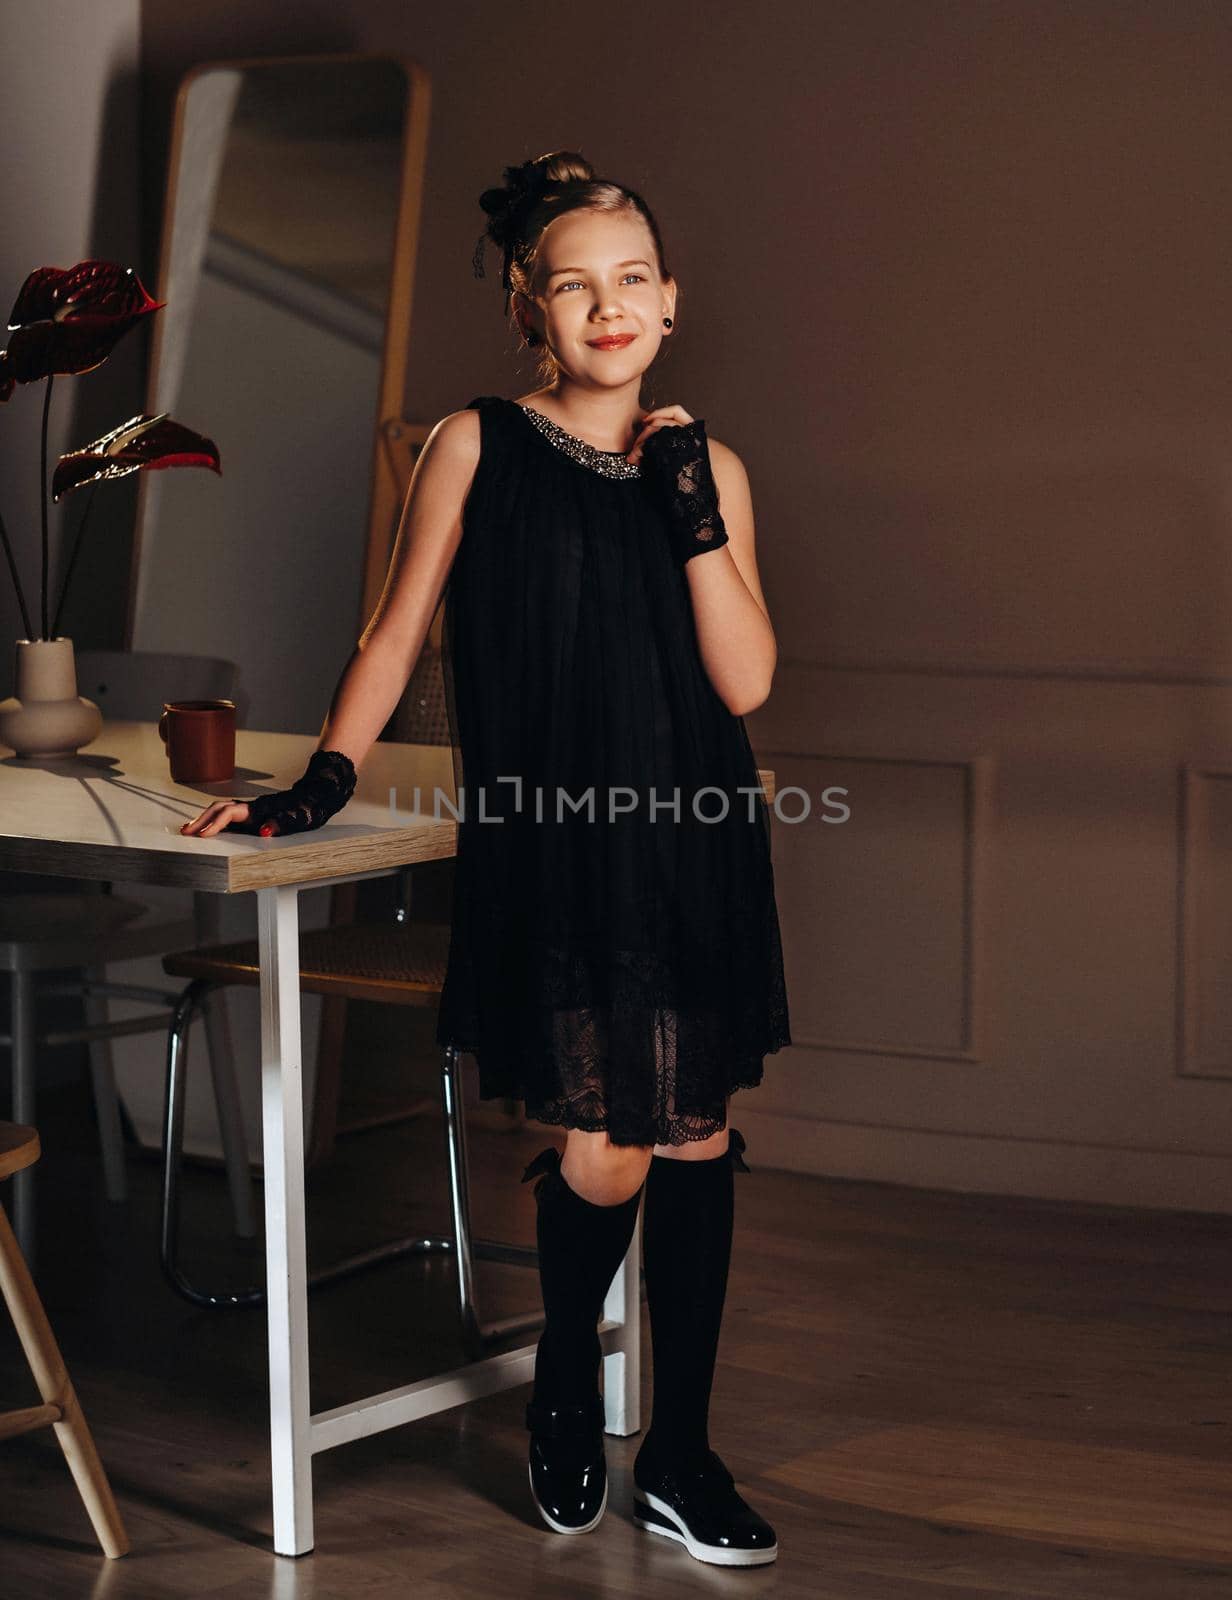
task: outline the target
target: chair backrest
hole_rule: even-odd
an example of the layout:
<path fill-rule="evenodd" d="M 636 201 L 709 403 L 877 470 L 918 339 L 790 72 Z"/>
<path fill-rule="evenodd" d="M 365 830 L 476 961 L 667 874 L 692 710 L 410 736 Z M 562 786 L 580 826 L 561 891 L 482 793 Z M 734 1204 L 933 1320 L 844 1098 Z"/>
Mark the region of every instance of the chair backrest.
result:
<path fill-rule="evenodd" d="M 104 717 L 118 720 L 157 721 L 166 700 L 231 698 L 237 701 L 237 726 L 243 726 L 247 702 L 237 692 L 238 664 L 224 658 L 156 652 L 90 649 L 75 653 L 79 694 L 97 703 Z"/>
<path fill-rule="evenodd" d="M 393 725 L 393 737 L 405 742 L 428 745 L 450 745 L 451 736 L 446 699 L 442 650 L 428 638 L 425 642 L 405 690 Z"/>

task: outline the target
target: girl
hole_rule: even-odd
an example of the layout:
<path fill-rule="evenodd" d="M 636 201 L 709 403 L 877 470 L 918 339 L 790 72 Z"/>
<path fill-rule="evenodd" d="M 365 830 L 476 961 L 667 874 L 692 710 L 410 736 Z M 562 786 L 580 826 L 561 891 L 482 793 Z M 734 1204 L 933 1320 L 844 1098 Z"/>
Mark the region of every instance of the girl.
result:
<path fill-rule="evenodd" d="M 517 401 L 482 395 L 436 424 L 418 459 L 383 595 L 340 684 L 307 773 L 287 792 L 212 804 L 181 831 L 211 835 L 225 828 L 274 834 L 319 826 L 350 800 L 357 768 L 403 692 L 443 592 L 447 703 L 461 778 L 452 932 L 436 1040 L 475 1054 L 482 1098 L 520 1097 L 530 1118 L 567 1129 L 564 1155 L 550 1145 L 524 1171 L 536 1181 L 538 1258 L 545 1314 L 526 1417 L 531 1493 L 547 1525 L 566 1534 L 595 1528 L 607 1505 L 598 1323 L 606 1293 L 630 1245 L 644 1188 L 643 1252 L 653 1359 L 653 1415 L 633 1465 L 636 1525 L 680 1541 L 700 1561 L 749 1566 L 776 1559 L 775 1530 L 745 1502 L 708 1438 L 708 1410 L 733 1238 L 733 1175 L 745 1142 L 726 1122 L 730 1092 L 761 1082 L 764 1055 L 790 1042 L 765 802 L 742 718 L 768 696 L 777 647 L 758 577 L 749 486 L 740 458 L 680 405 L 642 409 L 642 378 L 675 328 L 677 294 L 655 218 L 638 192 L 598 177 L 581 155 L 562 150 L 505 169 L 503 185 L 479 197 L 489 220 L 475 250 L 477 276 L 487 238 L 502 249 L 505 298 L 525 346 L 540 351 L 542 386 Z"/>

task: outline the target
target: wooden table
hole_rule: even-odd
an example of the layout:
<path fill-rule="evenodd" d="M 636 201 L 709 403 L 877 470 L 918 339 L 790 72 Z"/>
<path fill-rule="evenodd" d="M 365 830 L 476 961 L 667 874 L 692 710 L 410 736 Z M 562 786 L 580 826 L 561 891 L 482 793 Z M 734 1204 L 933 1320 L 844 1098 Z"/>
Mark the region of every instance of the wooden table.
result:
<path fill-rule="evenodd" d="M 257 895 L 260 960 L 262 1106 L 274 1550 L 292 1557 L 313 1548 L 312 1456 L 317 1452 L 532 1380 L 536 1345 L 477 1360 L 445 1373 L 314 1415 L 310 1411 L 298 911 L 299 890 L 388 875 L 407 864 L 456 854 L 456 824 L 444 800 L 434 815 L 434 789 L 451 802 L 455 793 L 450 748 L 377 742 L 365 757 L 352 801 L 321 829 L 279 839 L 228 833 L 204 839 L 177 831 L 213 798 L 245 794 L 250 778 L 262 789 L 285 787 L 302 772 L 318 741 L 314 736 L 238 731 L 235 778 L 223 784 L 182 786 L 173 783 L 156 724 L 112 721 L 74 757 L 45 763 L 0 756 L 0 869 L 102 880 L 180 886 L 206 897 L 252 891 Z M 607 1432 L 626 1436 L 640 1428 L 639 1227 L 607 1298 L 601 1325 Z M 774 775 L 762 772 L 761 781 L 772 798 Z"/>

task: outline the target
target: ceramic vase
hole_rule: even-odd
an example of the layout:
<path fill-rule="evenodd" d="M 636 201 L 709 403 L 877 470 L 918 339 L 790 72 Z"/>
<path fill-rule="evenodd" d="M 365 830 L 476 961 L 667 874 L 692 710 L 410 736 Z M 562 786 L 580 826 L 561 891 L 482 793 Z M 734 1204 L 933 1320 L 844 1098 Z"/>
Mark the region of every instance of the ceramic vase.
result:
<path fill-rule="evenodd" d="M 49 640 L 17 639 L 15 663 L 15 696 L 0 702 L 0 745 L 9 746 L 21 759 L 40 760 L 70 757 L 99 735 L 103 719 L 97 704 L 78 695 L 73 644 L 71 638 L 59 637 Z"/>

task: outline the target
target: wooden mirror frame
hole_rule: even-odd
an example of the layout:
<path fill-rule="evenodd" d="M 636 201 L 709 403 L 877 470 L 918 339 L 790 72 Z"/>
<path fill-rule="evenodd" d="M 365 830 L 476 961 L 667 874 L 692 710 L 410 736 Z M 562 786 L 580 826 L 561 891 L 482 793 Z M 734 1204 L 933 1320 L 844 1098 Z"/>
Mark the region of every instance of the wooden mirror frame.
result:
<path fill-rule="evenodd" d="M 196 63 L 183 75 L 176 96 L 161 223 L 156 299 L 166 301 L 189 93 L 196 80 L 208 72 L 305 63 L 389 62 L 399 66 L 406 76 L 408 101 L 404 120 L 401 167 L 371 462 L 369 508 L 356 639 L 368 624 L 383 589 L 402 508 L 418 453 L 431 430 L 428 424 L 412 422 L 404 416 L 415 271 L 418 253 L 431 97 L 430 79 L 424 67 L 405 55 L 381 52 L 339 52 L 221 59 Z M 311 1138 L 306 1164 L 310 1169 L 330 1157 L 336 1132 L 341 1059 L 347 1012 L 346 999 L 326 998 L 321 1005 Z M 140 476 L 122 648 L 132 651 L 143 537 L 147 511 L 147 473 Z M 147 373 L 145 411 L 155 411 L 164 323 L 155 321 Z M 331 890 L 330 923 L 348 923 L 355 918 L 358 885 L 349 883 Z M 440 648 L 444 604 L 439 605 L 431 627 L 429 641 Z M 400 709 L 395 711 L 389 726 L 395 738 Z"/>
<path fill-rule="evenodd" d="M 410 473 L 406 465 L 407 445 L 422 444 L 428 429 L 403 419 L 415 274 L 419 242 L 431 92 L 429 75 L 419 63 L 404 55 L 379 52 L 341 52 L 209 60 L 194 64 L 182 77 L 176 96 L 162 217 L 156 299 L 166 300 L 171 256 L 171 239 L 185 135 L 188 95 L 195 81 L 208 72 L 300 64 L 386 62 L 399 66 L 407 78 L 408 102 L 404 121 L 401 171 L 386 314 L 386 325 L 378 392 L 377 422 L 372 445 L 371 486 L 357 639 L 372 615 L 383 587 Z M 123 641 L 124 650 L 133 649 L 138 581 L 147 509 L 148 474 L 141 473 L 139 479 Z M 165 323 L 155 319 L 147 374 L 145 411 L 154 412 Z M 432 627 L 435 640 L 440 626 L 439 614 Z"/>

